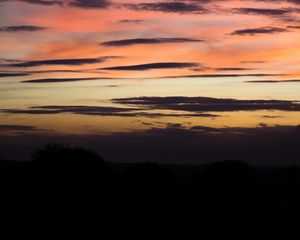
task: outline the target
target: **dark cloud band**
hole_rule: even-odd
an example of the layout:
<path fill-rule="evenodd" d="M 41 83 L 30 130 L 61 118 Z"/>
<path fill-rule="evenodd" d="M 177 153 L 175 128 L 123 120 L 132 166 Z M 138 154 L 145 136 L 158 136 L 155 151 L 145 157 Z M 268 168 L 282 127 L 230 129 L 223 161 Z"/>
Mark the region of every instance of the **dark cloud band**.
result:
<path fill-rule="evenodd" d="M 255 70 L 257 69 L 251 68 L 242 68 L 236 67 L 233 67 L 229 68 L 216 68 L 213 70 L 220 71 L 248 71 Z"/>
<path fill-rule="evenodd" d="M 27 76 L 31 74 L 27 73 L 18 73 L 4 72 L 0 72 L 0 78 L 9 77 L 14 77 L 23 76 Z"/>
<path fill-rule="evenodd" d="M 140 106 L 147 107 L 151 109 L 163 109 L 183 111 L 194 112 L 216 112 L 239 111 L 271 110 L 294 111 L 300 111 L 300 103 L 294 101 L 272 100 L 249 100 L 227 99 L 216 98 L 200 97 L 139 97 L 135 98 L 129 98 L 113 99 L 113 102 L 120 104 L 135 106 Z"/>
<path fill-rule="evenodd" d="M 204 41 L 199 39 L 185 38 L 137 38 L 133 39 L 126 39 L 110 41 L 105 42 L 101 43 L 101 45 L 106 46 L 127 46 L 145 44 L 157 44 L 176 43 L 195 42 L 202 42 Z"/>
<path fill-rule="evenodd" d="M 74 0 L 69 3 L 70 7 L 71 6 L 82 8 L 92 9 L 99 8 L 106 8 L 111 5 L 111 2 L 107 0 Z"/>
<path fill-rule="evenodd" d="M 219 115 L 207 113 L 170 113 L 168 112 L 164 113 L 148 112 L 144 111 L 149 109 L 138 107 L 140 108 L 130 108 L 126 107 L 122 108 L 116 107 L 91 106 L 90 106 L 40 106 L 36 107 L 32 107 L 27 109 L 4 109 L 0 110 L 2 112 L 12 114 L 31 114 L 35 115 L 48 114 L 56 114 L 67 113 L 84 115 L 99 116 L 108 116 L 131 117 L 146 117 L 151 118 L 172 117 L 207 117 L 214 118 L 219 116 Z"/>
<path fill-rule="evenodd" d="M 25 25 L 21 25 L 17 26 L 10 26 L 0 27 L 0 32 L 32 32 L 41 31 L 47 29 L 44 27 L 39 26 Z"/>
<path fill-rule="evenodd" d="M 39 131 L 43 129 L 40 129 L 34 126 L 18 125 L 0 125 L 0 130 L 5 131 L 30 131 L 30 132 L 34 131 L 39 130 Z"/>
<path fill-rule="evenodd" d="M 97 80 L 100 78 L 48 78 L 44 79 L 39 79 L 25 80 L 21 82 L 28 83 L 51 83 L 68 82 L 85 81 L 93 80 Z"/>
<path fill-rule="evenodd" d="M 119 70 L 134 71 L 143 70 L 160 69 L 185 68 L 189 68 L 196 67 L 199 65 L 195 63 L 177 62 L 162 62 L 160 63 L 155 63 L 143 64 L 135 65 L 121 66 L 117 66 L 102 68 L 100 69 L 107 70 Z"/>
<path fill-rule="evenodd" d="M 286 80 L 255 80 L 247 81 L 245 82 L 252 83 L 300 83 L 300 79 L 288 79 Z"/>
<path fill-rule="evenodd" d="M 143 3 L 135 4 L 127 4 L 126 6 L 131 9 L 133 10 L 142 11 L 157 11 L 164 12 L 183 13 L 203 13 L 207 12 L 207 10 L 201 6 L 195 3 L 182 1 L 174 1 L 166 2 L 160 1 L 162 2 Z"/>
<path fill-rule="evenodd" d="M 264 15 L 271 16 L 277 16 L 284 15 L 289 13 L 294 9 L 278 9 L 260 8 L 235 8 L 231 10 L 233 13 L 248 14 Z"/>
<path fill-rule="evenodd" d="M 52 6 L 56 5 L 61 6 L 68 6 L 82 8 L 90 9 L 93 8 L 105 8 L 107 7 L 112 3 L 108 0 L 69 0 L 71 1 L 65 0 L 17 0 L 17 1 L 29 3 L 33 4 L 37 4 L 47 6 Z"/>
<path fill-rule="evenodd" d="M 11 67 L 34 67 L 46 65 L 75 65 L 75 66 L 79 65 L 90 64 L 101 63 L 107 60 L 108 59 L 113 58 L 115 57 L 111 57 L 107 56 L 109 57 L 91 58 L 69 59 L 53 59 L 47 60 L 27 61 L 15 63 L 9 64 L 2 65 L 4 66 Z"/>
<path fill-rule="evenodd" d="M 207 74 L 189 75 L 169 76 L 165 76 L 160 78 L 227 78 L 244 77 L 267 77 L 280 76 L 284 76 L 284 74 L 274 74 L 256 73 L 252 73 L 254 74 L 248 73 L 244 73 L 246 74 Z"/>
<path fill-rule="evenodd" d="M 288 30 L 284 28 L 272 27 L 262 27 L 260 28 L 248 28 L 244 29 L 236 30 L 230 34 L 233 35 L 250 35 L 267 34 L 273 34 L 278 33 L 287 32 Z"/>

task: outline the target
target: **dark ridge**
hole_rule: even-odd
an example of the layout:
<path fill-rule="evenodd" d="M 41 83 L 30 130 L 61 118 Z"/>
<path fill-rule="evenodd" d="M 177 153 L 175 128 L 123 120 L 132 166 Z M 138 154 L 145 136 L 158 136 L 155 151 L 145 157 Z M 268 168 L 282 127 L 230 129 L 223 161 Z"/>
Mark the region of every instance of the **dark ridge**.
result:
<path fill-rule="evenodd" d="M 298 232 L 298 221 L 300 194 L 300 170 L 297 166 L 283 167 L 253 167 L 242 161 L 228 160 L 201 166 L 187 165 L 162 165 L 155 163 L 142 163 L 122 164 L 105 162 L 97 153 L 81 148 L 49 143 L 45 148 L 37 150 L 32 156 L 32 161 L 20 162 L 0 160 L 1 199 L 0 212 L 1 238 L 6 239 L 47 239 L 51 240 L 64 239 L 118 239 L 126 237 L 137 239 L 158 236 L 178 237 L 185 239 L 240 239 L 241 234 L 245 240 L 253 239 L 257 236 L 267 236 L 272 239 L 288 239 Z"/>

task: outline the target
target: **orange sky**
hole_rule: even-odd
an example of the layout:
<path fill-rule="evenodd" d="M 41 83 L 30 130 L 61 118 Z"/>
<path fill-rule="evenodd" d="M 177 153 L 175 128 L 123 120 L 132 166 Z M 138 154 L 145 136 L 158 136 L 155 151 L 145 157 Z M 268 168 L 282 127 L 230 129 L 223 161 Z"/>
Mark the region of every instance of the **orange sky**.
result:
<path fill-rule="evenodd" d="M 110 106 L 112 98 L 147 96 L 206 96 L 220 98 L 255 99 L 278 99 L 297 100 L 300 84 L 288 80 L 297 80 L 300 76 L 299 64 L 300 60 L 300 4 L 291 0 L 273 1 L 262 0 L 194 1 L 172 1 L 130 0 L 126 1 L 92 0 L 62 0 L 58 1 L 44 0 L 8 0 L 0 3 L 0 66 L 1 108 L 28 108 L 38 105 L 97 105 L 105 103 Z M 84 127 L 78 127 L 79 117 L 67 120 L 62 116 L 60 125 L 52 122 L 47 118 L 25 115 L 19 116 L 0 113 L 3 123 L 23 121 L 23 124 L 38 124 L 45 127 L 67 130 L 67 125 L 84 132 Z M 227 114 L 219 119 L 206 118 L 203 124 L 217 126 L 255 126 L 264 120 L 255 113 L 238 112 Z M 107 117 L 101 120 L 102 131 L 113 131 L 139 128 L 137 123 L 128 119 L 122 123 Z M 282 113 L 283 118 L 268 118 L 268 124 L 295 124 L 296 112 Z M 99 123 L 95 117 L 85 116 L 93 127 Z M 248 83 L 254 81 L 288 81 L 275 83 Z M 186 121 L 175 117 L 172 121 Z M 190 122 L 198 122 L 197 117 Z M 213 75 L 204 78 L 200 75 Z M 60 79 L 61 83 L 52 80 Z M 43 81 L 37 83 L 31 80 Z"/>
<path fill-rule="evenodd" d="M 31 4 L 24 1 L 6 1 L 1 4 L 1 23 L 2 27 L 27 25 L 45 27 L 46 29 L 39 31 L 32 31 L 0 32 L 0 39 L 1 43 L 0 49 L 1 57 L 5 59 L 28 60 L 62 59 L 69 58 L 91 58 L 105 56 L 121 56 L 122 58 L 115 59 L 99 64 L 93 64 L 82 66 L 67 66 L 70 69 L 91 69 L 114 66 L 133 65 L 157 62 L 190 62 L 201 64 L 207 68 L 204 72 L 213 73 L 221 73 L 213 68 L 256 68 L 251 72 L 278 73 L 292 74 L 293 78 L 298 76 L 300 29 L 286 27 L 292 25 L 297 25 L 299 14 L 292 10 L 285 14 L 255 13 L 242 13 L 235 10 L 245 8 L 274 10 L 298 8 L 297 4 L 282 2 L 254 1 L 217 1 L 205 4 L 199 4 L 208 11 L 203 13 L 185 12 L 181 13 L 168 11 L 132 10 L 125 6 L 123 1 L 115 1 L 113 5 L 106 8 L 88 8 L 52 5 Z M 137 38 L 190 38 L 203 40 L 203 42 L 192 42 L 136 45 L 117 47 L 100 46 L 101 42 Z M 152 77 L 169 75 L 171 71 L 173 75 L 184 74 L 196 74 L 192 69 L 170 70 L 165 70 L 135 72 L 129 71 L 112 71 L 104 72 L 105 76 L 118 77 Z M 277 27 L 287 30 L 283 32 L 275 32 L 238 35 L 231 35 L 235 30 L 264 28 L 262 27 Z M 160 3 L 157 1 L 132 1 L 131 4 Z M 143 20 L 139 22 L 119 23 L 124 19 Z M 41 68 L 61 69 L 65 66 L 41 66 Z M 246 61 L 264 61 L 264 63 L 241 63 Z M 11 71 L 21 70 L 15 68 Z"/>

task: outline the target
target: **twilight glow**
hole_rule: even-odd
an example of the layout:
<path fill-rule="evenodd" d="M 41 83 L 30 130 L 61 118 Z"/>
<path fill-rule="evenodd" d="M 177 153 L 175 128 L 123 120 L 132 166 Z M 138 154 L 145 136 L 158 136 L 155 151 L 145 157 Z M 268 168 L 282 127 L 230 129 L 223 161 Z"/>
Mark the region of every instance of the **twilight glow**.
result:
<path fill-rule="evenodd" d="M 189 147 L 182 151 L 180 157 L 187 156 L 195 142 L 206 142 L 207 137 L 223 138 L 230 135 L 258 135 L 273 132 L 299 131 L 300 103 L 300 0 L 229 0 L 225 1 L 217 0 L 127 0 L 5 0 L 0 3 L 0 141 L 5 150 L 1 151 L 0 158 L 19 157 L 11 148 L 19 149 L 25 155 L 34 144 L 55 141 L 87 145 L 96 149 L 112 142 L 125 153 L 136 149 L 143 141 L 151 145 L 156 139 L 181 137 L 180 142 L 187 136 L 188 142 L 183 143 L 163 141 L 167 149 L 184 145 Z M 101 149 L 108 158 L 115 159 L 115 155 L 110 151 Z M 139 159 L 140 154 L 130 153 L 127 157 Z M 132 139 L 131 145 L 123 146 L 125 139 Z"/>

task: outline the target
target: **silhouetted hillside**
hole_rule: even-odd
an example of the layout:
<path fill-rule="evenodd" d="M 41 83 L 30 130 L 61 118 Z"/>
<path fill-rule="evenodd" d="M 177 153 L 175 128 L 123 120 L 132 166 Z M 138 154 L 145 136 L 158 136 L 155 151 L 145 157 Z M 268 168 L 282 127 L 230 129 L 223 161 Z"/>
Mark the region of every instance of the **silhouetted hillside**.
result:
<path fill-rule="evenodd" d="M 300 169 L 295 166 L 282 168 L 252 167 L 241 161 L 223 161 L 204 166 L 163 166 L 156 163 L 120 164 L 106 162 L 96 153 L 80 148 L 76 148 L 55 144 L 50 144 L 34 153 L 31 162 L 0 161 L 1 205 L 0 213 L 1 239 L 108 239 L 127 238 L 151 239 L 161 237 L 191 239 L 289 239 L 299 231 L 298 217 L 300 213 Z"/>

